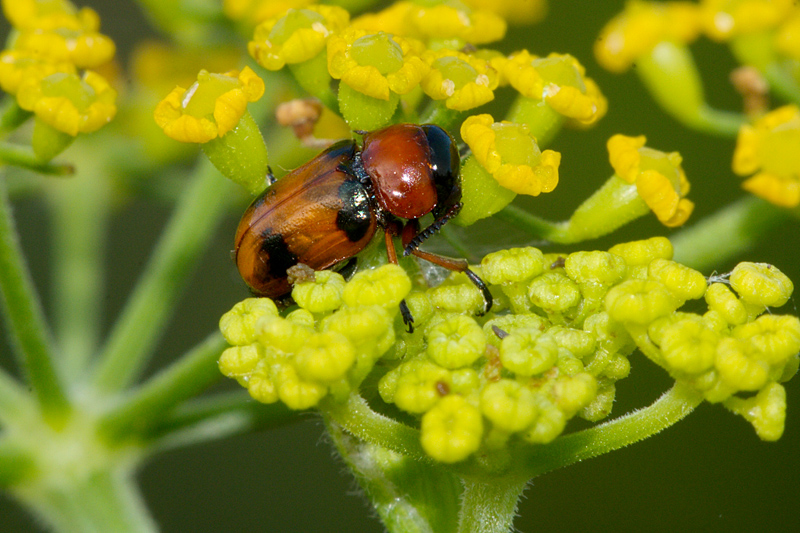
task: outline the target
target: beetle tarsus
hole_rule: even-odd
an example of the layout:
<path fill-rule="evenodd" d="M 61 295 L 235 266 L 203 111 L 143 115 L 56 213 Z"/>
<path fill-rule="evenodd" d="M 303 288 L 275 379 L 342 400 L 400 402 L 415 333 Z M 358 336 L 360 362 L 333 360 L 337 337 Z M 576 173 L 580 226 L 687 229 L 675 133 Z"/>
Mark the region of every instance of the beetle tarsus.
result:
<path fill-rule="evenodd" d="M 414 331 L 413 325 L 414 319 L 412 314 L 404 298 L 400 303 L 399 308 L 400 306 L 401 315 L 404 323 L 408 328 L 408 333 L 413 333 Z"/>
<path fill-rule="evenodd" d="M 447 222 L 459 213 L 463 205 L 462 203 L 457 203 L 447 210 L 443 216 L 437 219 L 429 226 L 417 234 L 404 248 L 403 255 L 405 257 L 412 254 L 414 250 L 418 249 L 423 242 L 438 232 L 443 226 Z"/>
<path fill-rule="evenodd" d="M 481 316 L 486 314 L 491 310 L 493 303 L 493 298 L 488 288 L 482 279 L 467 267 L 464 271 L 464 273 L 469 279 L 481 292 L 484 302 L 484 308 L 480 315 Z"/>

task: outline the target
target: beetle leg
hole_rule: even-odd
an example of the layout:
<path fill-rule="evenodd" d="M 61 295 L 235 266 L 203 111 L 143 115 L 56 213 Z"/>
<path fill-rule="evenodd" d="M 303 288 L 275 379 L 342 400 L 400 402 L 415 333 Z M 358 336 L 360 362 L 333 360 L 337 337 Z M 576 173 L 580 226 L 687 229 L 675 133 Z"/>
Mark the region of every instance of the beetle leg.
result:
<path fill-rule="evenodd" d="M 459 213 L 463 205 L 462 203 L 457 203 L 448 209 L 441 217 L 437 219 L 429 226 L 415 235 L 408 243 L 404 242 L 404 249 L 403 256 L 412 255 L 414 250 L 418 249 L 423 242 L 440 230 L 443 225 Z"/>
<path fill-rule="evenodd" d="M 387 254 L 389 262 L 394 264 L 398 264 L 397 254 L 394 245 L 393 238 L 399 234 L 399 223 L 394 221 L 388 224 L 385 229 L 385 241 L 387 250 Z M 404 298 L 400 303 L 400 310 L 403 321 L 408 329 L 408 333 L 413 333 L 414 329 L 413 326 L 414 318 Z"/>
<path fill-rule="evenodd" d="M 484 281 L 471 270 L 469 270 L 467 259 L 458 259 L 447 257 L 413 248 L 410 253 L 415 256 L 452 271 L 463 272 L 469 279 L 481 292 L 484 302 L 484 308 L 481 315 L 488 313 L 492 307 L 493 303 L 493 298 L 489 290 Z"/>
<path fill-rule="evenodd" d="M 268 166 L 267 171 L 265 178 L 266 185 L 269 186 L 273 185 L 277 180 L 274 175 L 273 170 L 272 172 L 271 166 Z"/>

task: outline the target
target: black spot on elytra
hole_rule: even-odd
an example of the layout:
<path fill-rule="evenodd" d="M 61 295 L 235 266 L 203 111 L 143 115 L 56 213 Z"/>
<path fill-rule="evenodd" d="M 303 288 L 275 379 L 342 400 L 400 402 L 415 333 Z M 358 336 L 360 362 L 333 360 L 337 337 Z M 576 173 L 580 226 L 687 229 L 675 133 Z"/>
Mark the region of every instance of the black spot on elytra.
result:
<path fill-rule="evenodd" d="M 286 272 L 288 268 L 297 264 L 298 260 L 297 256 L 290 251 L 282 234 L 278 233 L 272 233 L 269 229 L 262 234 L 263 238 L 261 244 L 262 257 L 266 257 L 266 263 L 265 267 L 269 270 L 264 273 L 273 278 L 281 278 L 286 277 Z"/>
<path fill-rule="evenodd" d="M 372 214 L 370 210 L 370 199 L 367 190 L 357 179 L 347 179 L 339 186 L 338 195 L 342 203 L 342 207 L 337 214 L 336 221 L 337 227 L 344 232 L 351 242 L 358 242 L 365 236 L 371 225 Z"/>

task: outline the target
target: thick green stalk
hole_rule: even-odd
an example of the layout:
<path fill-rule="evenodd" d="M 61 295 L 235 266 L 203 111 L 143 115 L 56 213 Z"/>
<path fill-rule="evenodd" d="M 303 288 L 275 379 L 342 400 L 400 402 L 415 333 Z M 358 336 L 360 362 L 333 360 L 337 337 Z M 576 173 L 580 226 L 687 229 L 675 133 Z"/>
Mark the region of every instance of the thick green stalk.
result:
<path fill-rule="evenodd" d="M 527 481 L 513 478 L 492 478 L 479 480 L 468 478 L 464 480 L 464 489 L 461 501 L 461 508 L 458 527 L 458 533 L 506 533 L 513 530 L 513 523 L 518 503 Z"/>
<path fill-rule="evenodd" d="M 52 340 L 34 285 L 24 260 L 18 240 L 4 179 L 0 177 L 0 293 L 4 312 L 13 343 L 13 347 L 19 364 L 45 416 L 52 422 L 58 424 L 69 410 L 70 406 L 64 386 L 55 368 Z"/>
<path fill-rule="evenodd" d="M 214 333 L 199 345 L 181 357 L 174 363 L 134 391 L 129 398 L 103 417 L 99 422 L 100 430 L 110 438 L 118 440 L 140 434 L 148 428 L 154 425 L 171 409 L 181 402 L 194 396 L 222 377 L 218 369 L 217 361 L 222 351 L 228 346 L 220 333 Z"/>
<path fill-rule="evenodd" d="M 541 218 L 513 205 L 509 205 L 494 215 L 498 219 L 508 223 L 527 232 L 533 236 L 557 243 L 567 242 L 569 223 L 554 223 Z"/>
<path fill-rule="evenodd" d="M 10 143 L 0 141 L 0 163 L 21 167 L 42 174 L 57 176 L 66 176 L 74 173 L 74 167 L 69 164 L 60 164 L 43 161 L 35 155 L 33 151 L 30 147 L 17 145 Z"/>
<path fill-rule="evenodd" d="M 49 528 L 55 531 L 83 533 L 150 533 L 158 530 L 135 484 L 132 474 L 125 469 L 114 471 L 99 471 L 82 480 L 74 479 L 72 484 L 50 487 L 20 488 L 13 493 L 48 524 Z"/>
<path fill-rule="evenodd" d="M 123 313 L 117 322 L 101 355 L 93 381 L 100 392 L 112 392 L 120 390 L 132 382 L 138 375 L 151 356 L 156 341 L 166 327 L 179 295 L 190 279 L 190 273 L 221 218 L 233 193 L 231 184 L 220 176 L 211 163 L 204 159 L 198 165 L 195 177 L 180 201 Z"/>
<path fill-rule="evenodd" d="M 763 238 L 765 234 L 792 219 L 792 212 L 780 208 L 752 196 L 747 196 L 711 215 L 670 237 L 674 247 L 674 260 L 702 271 L 719 266 L 721 262 L 733 258 L 750 248 Z"/>

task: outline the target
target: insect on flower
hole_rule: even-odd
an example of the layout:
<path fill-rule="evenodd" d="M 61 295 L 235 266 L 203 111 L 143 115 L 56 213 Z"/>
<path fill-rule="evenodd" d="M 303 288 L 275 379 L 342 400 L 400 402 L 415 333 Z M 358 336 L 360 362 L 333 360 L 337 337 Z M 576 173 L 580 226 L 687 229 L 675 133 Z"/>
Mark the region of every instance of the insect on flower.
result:
<path fill-rule="evenodd" d="M 485 313 L 492 307 L 492 297 L 484 282 L 468 268 L 467 260 L 450 258 L 420 250 L 419 246 L 461 210 L 460 158 L 454 141 L 446 131 L 435 125 L 397 124 L 377 131 L 364 133 L 361 149 L 354 140 L 345 140 L 335 144 L 310 161 L 269 186 L 245 211 L 235 236 L 235 259 L 241 276 L 256 294 L 276 299 L 286 297 L 291 291 L 286 269 L 298 264 L 305 264 L 315 270 L 332 268 L 362 251 L 371 241 L 379 228 L 383 229 L 389 262 L 398 263 L 393 237 L 401 237 L 404 256 L 413 255 L 450 270 L 463 272 L 482 293 Z M 404 322 L 412 329 L 413 318 L 404 301 L 400 306 Z M 434 222 L 420 231 L 419 219 L 429 213 L 433 214 Z"/>

